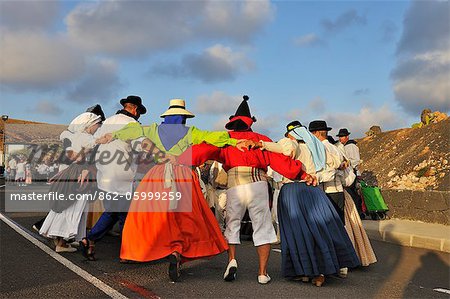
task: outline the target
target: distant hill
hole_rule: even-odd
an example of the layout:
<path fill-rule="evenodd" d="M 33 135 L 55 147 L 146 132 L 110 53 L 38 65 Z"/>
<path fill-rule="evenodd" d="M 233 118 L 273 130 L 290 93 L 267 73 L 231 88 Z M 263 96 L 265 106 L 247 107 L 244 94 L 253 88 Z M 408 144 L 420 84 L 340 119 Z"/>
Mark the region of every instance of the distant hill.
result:
<path fill-rule="evenodd" d="M 386 189 L 415 190 L 431 190 L 450 191 L 450 185 L 449 177 L 450 167 L 450 153 L 449 149 L 450 131 L 450 118 L 438 123 L 425 126 L 421 128 L 409 128 L 379 133 L 375 136 L 366 137 L 358 140 L 362 162 L 360 170 L 363 174 L 363 179 L 370 184 L 377 185 Z"/>
<path fill-rule="evenodd" d="M 2 121 L 0 121 L 0 128 L 1 132 L 6 132 L 6 143 L 30 144 L 41 143 L 46 143 L 59 142 L 59 136 L 63 130 L 64 130 L 68 127 L 65 125 L 50 124 L 46 123 L 29 121 L 16 119 L 9 119 L 6 123 L 6 131 L 5 128 L 5 123 Z M 0 139 L 0 150 L 3 150 L 3 133 Z"/>

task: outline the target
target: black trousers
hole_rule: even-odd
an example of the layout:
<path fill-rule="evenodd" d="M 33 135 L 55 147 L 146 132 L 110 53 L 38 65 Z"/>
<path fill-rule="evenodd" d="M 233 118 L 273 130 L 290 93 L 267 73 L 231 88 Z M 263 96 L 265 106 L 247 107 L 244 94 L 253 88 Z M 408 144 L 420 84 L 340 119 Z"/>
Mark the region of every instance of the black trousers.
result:
<path fill-rule="evenodd" d="M 338 192 L 334 193 L 326 193 L 327 196 L 333 205 L 341 220 L 344 225 L 345 225 L 345 214 L 344 216 L 345 200 L 344 193 L 342 192 Z"/>

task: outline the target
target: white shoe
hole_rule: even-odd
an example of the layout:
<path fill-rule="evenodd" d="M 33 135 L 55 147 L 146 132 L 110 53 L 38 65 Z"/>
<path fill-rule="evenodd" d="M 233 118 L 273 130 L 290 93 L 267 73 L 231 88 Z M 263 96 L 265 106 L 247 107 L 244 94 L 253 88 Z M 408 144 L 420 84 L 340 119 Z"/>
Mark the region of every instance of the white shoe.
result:
<path fill-rule="evenodd" d="M 223 277 L 225 281 L 232 281 L 236 279 L 237 265 L 237 261 L 234 259 L 232 259 L 229 263 Z"/>
<path fill-rule="evenodd" d="M 56 251 L 57 253 L 66 252 L 71 252 L 69 253 L 76 252 L 77 250 L 77 249 L 73 247 L 69 246 L 66 247 L 62 246 L 56 246 L 55 252 Z"/>
<path fill-rule="evenodd" d="M 348 269 L 349 268 L 341 268 L 338 275 L 340 278 L 345 278 L 347 277 Z"/>
<path fill-rule="evenodd" d="M 76 247 L 75 248 L 79 247 L 79 241 L 74 241 L 68 244 L 72 247 Z"/>
<path fill-rule="evenodd" d="M 36 225 L 34 225 L 32 226 L 33 230 L 34 230 L 39 233 L 40 230 L 38 229 Z"/>
<path fill-rule="evenodd" d="M 266 284 L 270 282 L 271 280 L 270 276 L 267 274 L 265 275 L 259 275 L 258 278 L 258 283 L 262 284 Z"/>

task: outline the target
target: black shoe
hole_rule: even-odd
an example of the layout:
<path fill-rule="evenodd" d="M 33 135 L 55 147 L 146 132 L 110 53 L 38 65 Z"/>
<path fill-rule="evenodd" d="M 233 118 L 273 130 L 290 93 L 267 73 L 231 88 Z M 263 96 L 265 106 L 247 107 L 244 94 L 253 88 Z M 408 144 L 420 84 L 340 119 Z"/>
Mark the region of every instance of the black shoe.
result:
<path fill-rule="evenodd" d="M 175 282 L 176 282 L 179 280 L 180 276 L 180 267 L 179 262 L 176 256 L 172 254 L 168 257 L 169 261 L 169 275 L 170 281 Z"/>
<path fill-rule="evenodd" d="M 88 239 L 85 238 L 81 241 L 79 242 L 81 250 L 82 253 L 85 258 L 90 261 L 95 261 L 96 259 L 94 255 L 94 245 L 90 245 L 90 243 Z M 83 243 L 83 240 L 87 240 L 87 244 Z"/>

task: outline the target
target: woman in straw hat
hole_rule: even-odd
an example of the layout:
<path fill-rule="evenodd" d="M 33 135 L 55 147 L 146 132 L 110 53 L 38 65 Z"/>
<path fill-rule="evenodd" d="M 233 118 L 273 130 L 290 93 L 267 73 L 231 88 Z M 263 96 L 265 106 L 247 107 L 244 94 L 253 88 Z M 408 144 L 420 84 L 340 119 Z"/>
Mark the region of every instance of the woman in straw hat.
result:
<path fill-rule="evenodd" d="M 122 236 L 121 259 L 143 262 L 153 261 L 167 257 L 170 263 L 169 270 L 169 277 L 171 281 L 179 280 L 181 259 L 188 260 L 217 255 L 228 249 L 228 245 L 223 236 L 215 218 L 203 196 L 199 183 L 198 175 L 188 166 L 177 165 L 174 161 L 173 156 L 178 156 L 187 151 L 191 145 L 198 144 L 205 142 L 220 147 L 229 145 L 241 148 L 249 145 L 244 141 L 230 138 L 228 132 L 209 132 L 186 126 L 186 120 L 195 116 L 185 108 L 185 101 L 180 99 L 172 99 L 168 110 L 160 116 L 165 120 L 160 124 L 154 124 L 142 128 L 138 123 L 130 124 L 109 136 L 105 136 L 105 142 L 115 139 L 130 140 L 146 137 L 142 144 L 143 150 L 159 155 L 163 154 L 170 158 L 166 164 L 159 164 L 149 170 L 137 188 L 132 201 L 124 227 Z"/>

